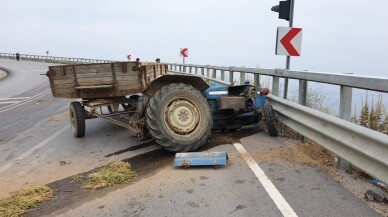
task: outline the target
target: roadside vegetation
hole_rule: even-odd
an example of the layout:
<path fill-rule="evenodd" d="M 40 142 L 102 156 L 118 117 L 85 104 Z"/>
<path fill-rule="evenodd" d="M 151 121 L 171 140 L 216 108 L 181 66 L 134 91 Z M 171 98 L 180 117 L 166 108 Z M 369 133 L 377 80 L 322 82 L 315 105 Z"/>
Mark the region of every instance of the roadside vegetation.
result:
<path fill-rule="evenodd" d="M 375 103 L 373 97 L 371 106 L 369 106 L 368 99 L 368 93 L 367 91 L 365 99 L 365 103 L 363 99 L 362 102 L 362 107 L 361 111 L 359 115 L 355 112 L 351 120 L 352 122 L 362 126 L 382 133 L 388 135 L 388 112 L 384 107 L 382 104 L 382 94 L 380 94 L 376 103 Z M 353 110 L 357 111 L 356 108 Z"/>
<path fill-rule="evenodd" d="M 37 186 L 33 186 L 26 188 L 24 188 L 13 193 L 8 197 L 0 200 L 0 217 L 15 217 L 20 216 L 27 211 L 36 208 L 39 204 L 52 198 L 54 192 L 49 187 L 45 186 L 35 185 Z"/>
<path fill-rule="evenodd" d="M 132 182 L 137 176 L 137 173 L 131 170 L 131 165 L 128 163 L 120 161 L 110 161 L 109 163 L 92 173 L 85 177 L 85 176 L 78 175 L 74 176 L 70 179 L 72 183 L 82 183 L 81 186 L 84 189 L 89 190 L 93 190 L 104 187 L 108 187 L 119 184 L 128 183 Z"/>

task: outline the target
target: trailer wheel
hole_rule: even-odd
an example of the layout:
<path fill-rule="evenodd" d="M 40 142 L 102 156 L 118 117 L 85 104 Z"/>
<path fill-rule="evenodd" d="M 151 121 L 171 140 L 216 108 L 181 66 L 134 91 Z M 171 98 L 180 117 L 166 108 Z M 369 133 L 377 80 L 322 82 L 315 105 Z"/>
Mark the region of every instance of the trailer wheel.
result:
<path fill-rule="evenodd" d="M 84 109 L 81 104 L 80 102 L 72 102 L 71 101 L 69 110 L 70 122 L 73 134 L 76 137 L 83 137 L 85 134 L 85 116 Z"/>
<path fill-rule="evenodd" d="M 164 86 L 159 90 L 158 90 L 152 98 L 150 98 L 146 111 L 146 124 L 152 137 L 155 138 L 157 143 L 161 145 L 165 149 L 172 152 L 191 151 L 196 149 L 206 142 L 211 133 L 212 123 L 210 108 L 206 100 L 199 91 L 190 85 L 179 83 L 174 83 Z"/>
<path fill-rule="evenodd" d="M 266 103 L 265 103 L 263 107 L 264 115 L 265 120 L 268 131 L 270 136 L 275 137 L 279 136 L 278 135 L 278 132 L 275 121 L 275 117 L 272 106 Z"/>

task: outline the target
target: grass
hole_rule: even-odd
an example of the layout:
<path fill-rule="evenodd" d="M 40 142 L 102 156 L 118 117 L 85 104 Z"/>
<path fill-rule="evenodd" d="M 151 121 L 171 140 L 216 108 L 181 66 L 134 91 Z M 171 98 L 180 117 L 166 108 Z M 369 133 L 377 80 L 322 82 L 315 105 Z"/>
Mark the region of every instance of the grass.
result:
<path fill-rule="evenodd" d="M 75 175 L 71 177 L 70 178 L 70 182 L 73 183 L 79 183 L 84 181 L 85 177 L 81 175 Z"/>
<path fill-rule="evenodd" d="M 0 217 L 14 217 L 19 216 L 29 210 L 37 207 L 39 203 L 48 200 L 52 198 L 53 192 L 49 187 L 45 186 L 36 185 L 30 187 L 19 190 L 13 193 L 8 197 L 0 200 Z"/>
<path fill-rule="evenodd" d="M 137 177 L 137 173 L 131 171 L 131 167 L 129 163 L 118 161 L 110 161 L 108 164 L 102 167 L 95 172 L 88 175 L 82 186 L 83 189 L 93 190 L 104 187 L 109 187 L 118 184 L 129 183 Z M 76 180 L 76 178 L 73 179 Z"/>
<path fill-rule="evenodd" d="M 35 100 L 35 104 L 40 104 L 44 101 L 40 99 L 39 99 L 37 100 Z"/>

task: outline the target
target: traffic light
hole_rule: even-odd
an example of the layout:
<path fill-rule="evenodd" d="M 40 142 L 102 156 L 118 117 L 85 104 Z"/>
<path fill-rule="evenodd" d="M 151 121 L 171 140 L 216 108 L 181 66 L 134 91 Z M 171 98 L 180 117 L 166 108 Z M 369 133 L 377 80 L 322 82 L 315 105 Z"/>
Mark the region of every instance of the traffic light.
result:
<path fill-rule="evenodd" d="M 279 5 L 273 6 L 271 9 L 272 11 L 280 13 L 279 14 L 279 19 L 284 19 L 288 21 L 289 21 L 290 17 L 291 5 L 291 1 L 293 0 L 287 0 L 285 1 L 281 1 L 280 0 Z"/>

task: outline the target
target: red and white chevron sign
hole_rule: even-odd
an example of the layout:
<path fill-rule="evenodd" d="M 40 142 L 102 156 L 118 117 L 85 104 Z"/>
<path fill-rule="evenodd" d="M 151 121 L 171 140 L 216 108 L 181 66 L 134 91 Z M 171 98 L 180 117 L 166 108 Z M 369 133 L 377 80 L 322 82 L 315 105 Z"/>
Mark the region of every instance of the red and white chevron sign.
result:
<path fill-rule="evenodd" d="M 301 52 L 302 34 L 302 30 L 301 28 L 279 27 L 278 28 L 277 33 L 276 54 L 277 55 L 296 56 L 300 56 Z"/>
<path fill-rule="evenodd" d="M 181 47 L 180 52 L 181 57 L 188 57 L 188 48 L 182 48 Z"/>

